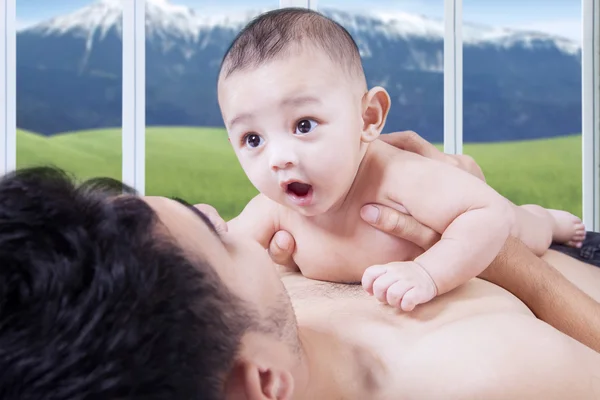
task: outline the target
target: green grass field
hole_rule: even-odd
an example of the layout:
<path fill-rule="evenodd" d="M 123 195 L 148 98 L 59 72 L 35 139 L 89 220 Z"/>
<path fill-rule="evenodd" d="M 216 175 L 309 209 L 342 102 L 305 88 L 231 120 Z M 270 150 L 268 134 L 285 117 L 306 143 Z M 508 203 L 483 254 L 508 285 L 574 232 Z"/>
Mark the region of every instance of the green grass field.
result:
<path fill-rule="evenodd" d="M 257 192 L 248 181 L 230 147 L 224 129 L 212 128 L 176 128 L 148 127 L 146 137 L 146 195 L 178 196 L 192 203 L 209 203 L 216 207 L 225 219 L 235 216 Z M 581 135 L 574 135 L 554 139 L 533 141 L 465 145 L 465 153 L 473 156 L 483 169 L 489 184 L 517 204 L 534 203 L 547 207 L 565 209 L 581 217 Z M 17 132 L 17 167 L 47 164 L 56 165 L 74 174 L 80 179 L 99 176 L 121 177 L 121 129 L 108 129 L 63 134 L 48 138 L 22 131 Z"/>

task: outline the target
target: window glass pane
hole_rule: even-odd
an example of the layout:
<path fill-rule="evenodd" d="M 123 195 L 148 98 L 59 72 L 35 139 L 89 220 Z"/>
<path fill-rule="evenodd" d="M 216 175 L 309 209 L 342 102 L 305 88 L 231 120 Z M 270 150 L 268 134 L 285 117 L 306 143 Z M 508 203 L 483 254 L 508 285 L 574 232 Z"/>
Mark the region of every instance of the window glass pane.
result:
<path fill-rule="evenodd" d="M 334 19 L 347 29 L 358 44 L 369 87 L 383 86 L 391 96 L 391 107 L 384 132 L 388 133 L 401 130 L 413 130 L 430 141 L 441 143 L 443 139 L 443 70 L 444 0 L 415 1 L 411 0 L 375 0 L 370 2 L 353 0 L 319 0 L 318 5 L 320 11 Z"/>
<path fill-rule="evenodd" d="M 216 86 L 218 70 L 222 57 L 236 35 L 251 18 L 262 12 L 279 7 L 279 0 L 258 1 L 160 0 L 146 0 L 146 122 L 146 193 L 181 197 L 191 203 L 207 203 L 216 207 L 225 219 L 235 217 L 257 192 L 242 170 L 229 143 L 217 102 Z"/>
<path fill-rule="evenodd" d="M 463 10 L 464 62 L 464 152 L 473 156 L 483 169 L 489 184 L 517 204 L 535 203 L 550 208 L 565 209 L 581 217 L 581 2 L 577 0 L 480 1 L 464 0 Z"/>
<path fill-rule="evenodd" d="M 121 31 L 122 15 L 122 4 L 113 0 L 19 0 L 16 5 L 17 23 L 17 166 L 48 164 L 56 165 L 81 178 L 96 176 L 110 176 L 121 179 L 122 49 Z"/>

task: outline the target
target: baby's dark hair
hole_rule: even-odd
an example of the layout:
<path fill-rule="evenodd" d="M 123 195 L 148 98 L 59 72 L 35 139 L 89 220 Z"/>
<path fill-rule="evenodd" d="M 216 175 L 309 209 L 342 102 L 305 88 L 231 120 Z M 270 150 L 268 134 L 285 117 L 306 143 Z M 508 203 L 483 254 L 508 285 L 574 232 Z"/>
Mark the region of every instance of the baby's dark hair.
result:
<path fill-rule="evenodd" d="M 335 64 L 342 66 L 351 74 L 364 79 L 364 73 L 357 44 L 347 30 L 338 23 L 316 11 L 304 8 L 282 8 L 263 13 L 250 22 L 236 37 L 227 51 L 221 63 L 220 76 L 226 78 L 236 71 L 256 67 L 277 57 L 284 56 L 294 46 L 309 44 L 325 52 Z"/>

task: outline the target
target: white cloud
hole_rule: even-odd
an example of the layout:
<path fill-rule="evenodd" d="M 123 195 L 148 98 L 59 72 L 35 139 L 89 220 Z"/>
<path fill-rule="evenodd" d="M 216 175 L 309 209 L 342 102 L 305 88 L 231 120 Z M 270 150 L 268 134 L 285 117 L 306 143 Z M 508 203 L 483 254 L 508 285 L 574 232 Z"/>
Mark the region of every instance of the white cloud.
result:
<path fill-rule="evenodd" d="M 581 43 L 581 36 L 582 30 L 581 19 L 575 18 L 573 19 L 543 20 L 544 21 L 532 21 L 525 24 L 520 24 L 514 28 L 529 30 L 539 31 L 554 35 L 561 36 L 576 41 L 577 43 Z"/>
<path fill-rule="evenodd" d="M 36 21 L 26 20 L 18 18 L 16 20 L 16 30 L 18 31 L 29 27 L 38 22 Z"/>

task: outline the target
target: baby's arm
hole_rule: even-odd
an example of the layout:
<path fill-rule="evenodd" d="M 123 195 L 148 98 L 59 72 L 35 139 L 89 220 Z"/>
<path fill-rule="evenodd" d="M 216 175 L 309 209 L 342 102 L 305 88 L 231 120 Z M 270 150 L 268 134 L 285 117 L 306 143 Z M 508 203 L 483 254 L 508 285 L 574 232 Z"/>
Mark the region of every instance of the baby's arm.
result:
<path fill-rule="evenodd" d="M 274 202 L 262 194 L 258 194 L 249 202 L 238 216 L 227 222 L 227 229 L 229 233 L 245 236 L 257 241 L 261 246 L 267 249 L 274 234 L 279 230 L 278 205 Z"/>
<path fill-rule="evenodd" d="M 465 211 L 453 220 L 442 234 L 440 241 L 420 256 L 416 258 L 415 262 L 422 266 L 429 274 L 437 286 L 437 295 L 444 293 L 455 288 L 481 273 L 494 259 L 502 247 L 509 235 L 510 231 L 508 221 L 510 217 L 503 206 L 495 205 L 494 203 Z M 423 221 L 424 225 L 429 221 Z"/>
<path fill-rule="evenodd" d="M 403 205 L 414 218 L 441 234 L 441 240 L 415 260 L 429 275 L 435 284 L 437 290 L 434 295 L 442 294 L 457 287 L 482 272 L 494 259 L 508 238 L 514 218 L 514 212 L 508 201 L 483 182 L 463 171 L 439 162 L 415 156 L 399 158 L 397 165 L 392 166 L 392 172 L 385 182 L 387 186 L 384 190 L 393 202 Z"/>

